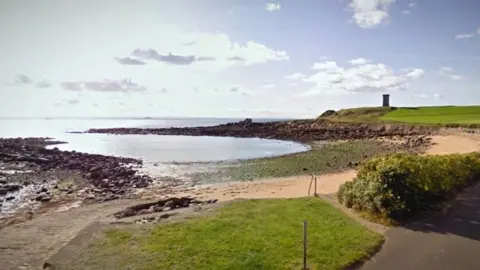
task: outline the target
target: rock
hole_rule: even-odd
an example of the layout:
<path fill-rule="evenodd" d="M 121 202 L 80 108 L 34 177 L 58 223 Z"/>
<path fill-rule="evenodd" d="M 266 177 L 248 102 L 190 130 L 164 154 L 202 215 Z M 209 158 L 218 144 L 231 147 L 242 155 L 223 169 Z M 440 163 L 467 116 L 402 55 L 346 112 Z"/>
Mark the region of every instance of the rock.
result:
<path fill-rule="evenodd" d="M 46 187 L 42 187 L 40 191 L 42 193 L 48 192 L 48 189 Z"/>
<path fill-rule="evenodd" d="M 167 207 L 171 208 L 171 209 L 175 208 L 176 204 L 174 200 L 170 200 L 166 202 L 165 202 L 164 206 Z"/>
<path fill-rule="evenodd" d="M 21 189 L 22 188 L 24 187 L 20 185 L 11 184 L 3 187 L 7 189 L 7 192 L 15 192 Z"/>
<path fill-rule="evenodd" d="M 37 196 L 35 199 L 35 201 L 42 202 L 47 202 L 51 201 L 52 198 L 49 196 L 45 194 L 44 194 Z"/>
<path fill-rule="evenodd" d="M 7 197 L 6 197 L 5 201 L 10 201 L 15 199 L 15 197 L 13 196 L 9 196 Z"/>

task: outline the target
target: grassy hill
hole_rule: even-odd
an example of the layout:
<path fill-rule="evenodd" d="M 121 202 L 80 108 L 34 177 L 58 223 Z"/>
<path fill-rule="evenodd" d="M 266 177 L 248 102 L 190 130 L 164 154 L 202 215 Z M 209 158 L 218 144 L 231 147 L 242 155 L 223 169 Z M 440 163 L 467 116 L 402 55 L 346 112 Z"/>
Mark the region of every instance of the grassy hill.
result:
<path fill-rule="evenodd" d="M 444 106 L 440 107 L 413 107 L 411 108 L 379 107 L 344 109 L 328 116 L 320 116 L 319 119 L 327 119 L 332 121 L 345 122 L 361 122 L 370 123 L 375 122 L 398 123 L 404 123 L 436 125 L 457 126 L 480 125 L 480 106 Z"/>

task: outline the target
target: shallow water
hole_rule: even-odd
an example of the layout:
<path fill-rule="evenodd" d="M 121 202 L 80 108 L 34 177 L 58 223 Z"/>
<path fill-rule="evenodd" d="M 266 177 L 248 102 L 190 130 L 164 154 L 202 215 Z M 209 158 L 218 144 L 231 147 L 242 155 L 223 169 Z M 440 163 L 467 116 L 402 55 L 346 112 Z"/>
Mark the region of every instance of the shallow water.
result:
<path fill-rule="evenodd" d="M 177 127 L 213 125 L 241 120 L 240 119 L 190 118 L 182 119 L 174 119 L 44 119 L 0 119 L 0 137 L 49 137 L 69 143 L 53 146 L 63 150 L 73 150 L 81 152 L 138 158 L 143 159 L 146 163 L 185 162 L 206 162 L 228 160 L 246 159 L 280 155 L 309 150 L 308 147 L 298 143 L 274 140 L 269 140 L 254 138 L 199 137 L 179 136 L 139 135 L 78 134 L 64 133 L 68 131 L 82 131 L 92 128 L 135 127 L 143 128 Z M 253 121 L 266 121 L 265 118 Z"/>

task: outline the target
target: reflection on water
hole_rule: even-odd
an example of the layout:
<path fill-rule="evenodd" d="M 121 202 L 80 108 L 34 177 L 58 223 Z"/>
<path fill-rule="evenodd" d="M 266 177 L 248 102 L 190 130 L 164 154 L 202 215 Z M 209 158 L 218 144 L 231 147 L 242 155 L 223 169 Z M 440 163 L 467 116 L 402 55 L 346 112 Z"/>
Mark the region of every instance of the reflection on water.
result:
<path fill-rule="evenodd" d="M 127 157 L 140 158 L 147 162 L 203 162 L 227 160 L 245 159 L 286 154 L 308 150 L 306 146 L 296 143 L 274 140 L 267 140 L 251 138 L 194 137 L 180 136 L 134 135 L 81 134 L 67 134 L 66 131 L 82 131 L 92 128 L 133 127 L 155 127 L 155 128 L 176 126 L 181 127 L 190 126 L 213 125 L 240 120 L 237 119 L 192 118 L 178 119 L 52 119 L 48 120 L 42 119 L 0 119 L 0 137 L 51 137 L 55 139 L 68 142 L 68 144 L 56 145 L 60 150 L 72 150 L 83 152 Z M 263 119 L 254 121 L 267 121 Z"/>
<path fill-rule="evenodd" d="M 65 134 L 62 139 L 68 140 L 68 144 L 56 145 L 61 150 L 73 150 L 81 152 L 139 158 L 149 162 L 205 162 L 227 160 L 255 158 L 276 155 L 280 155 L 308 150 L 306 146 L 297 143 L 274 140 L 268 140 L 252 138 L 205 137 L 173 136 L 143 135 L 118 135 L 96 134 Z"/>

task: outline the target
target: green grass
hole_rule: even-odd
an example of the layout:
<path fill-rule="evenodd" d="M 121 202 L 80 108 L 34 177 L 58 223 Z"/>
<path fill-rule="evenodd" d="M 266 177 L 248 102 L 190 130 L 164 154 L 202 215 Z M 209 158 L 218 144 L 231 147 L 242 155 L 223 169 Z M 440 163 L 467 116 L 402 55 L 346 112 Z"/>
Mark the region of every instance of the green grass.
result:
<path fill-rule="evenodd" d="M 336 122 L 365 123 L 405 123 L 410 124 L 435 125 L 457 127 L 457 126 L 476 127 L 480 127 L 480 106 L 441 106 L 439 107 L 414 107 L 410 108 L 380 107 L 373 107 L 346 109 L 340 110 L 334 115 L 326 117 L 322 117 L 316 118 L 320 120 L 324 119 Z"/>
<path fill-rule="evenodd" d="M 329 204 L 317 198 L 302 198 L 298 199 L 253 200 L 233 202 L 226 205 L 216 213 L 195 218 L 184 222 L 159 225 L 147 232 L 139 233 L 139 227 L 117 228 L 106 231 L 105 235 L 85 253 L 78 256 L 78 261 L 71 264 L 70 269 L 77 267 L 84 269 L 192 269 L 198 270 L 207 269 L 243 270 L 254 269 L 302 269 L 302 247 L 303 220 L 308 220 L 308 258 L 310 269 L 341 269 L 367 257 L 375 251 L 383 241 L 382 236 L 365 228 L 339 211 Z"/>
<path fill-rule="evenodd" d="M 388 113 L 380 117 L 380 120 L 384 121 L 427 124 L 480 124 L 480 106 L 445 106 L 443 107 L 430 107 L 408 108 L 399 108 Z"/>

